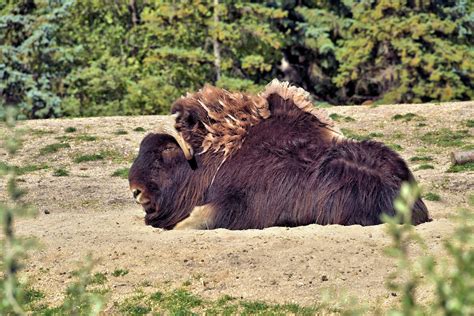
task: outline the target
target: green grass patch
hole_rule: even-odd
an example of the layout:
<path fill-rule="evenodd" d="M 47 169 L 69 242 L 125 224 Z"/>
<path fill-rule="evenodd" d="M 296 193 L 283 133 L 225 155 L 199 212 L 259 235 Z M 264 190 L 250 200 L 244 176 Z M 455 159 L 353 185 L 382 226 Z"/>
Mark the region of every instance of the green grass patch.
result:
<path fill-rule="evenodd" d="M 76 163 L 88 162 L 95 161 L 104 160 L 105 158 L 103 154 L 101 153 L 97 153 L 99 154 L 90 154 L 82 155 L 75 157 L 73 161 Z"/>
<path fill-rule="evenodd" d="M 60 143 L 56 143 L 50 144 L 40 149 L 40 155 L 44 155 L 58 152 L 61 149 L 66 148 L 70 148 L 70 147 L 69 143 L 61 142 Z"/>
<path fill-rule="evenodd" d="M 421 170 L 434 169 L 434 166 L 430 164 L 423 164 L 419 165 L 416 169 L 417 170 Z"/>
<path fill-rule="evenodd" d="M 333 113 L 328 116 L 333 120 L 339 122 L 343 121 L 346 122 L 354 122 L 355 120 L 355 119 L 349 116 L 346 116 L 340 115 L 336 113 Z"/>
<path fill-rule="evenodd" d="M 386 145 L 393 150 L 398 151 L 402 151 L 404 150 L 402 146 L 398 144 L 394 143 L 390 143 Z"/>
<path fill-rule="evenodd" d="M 474 171 L 474 162 L 468 162 L 468 163 L 457 165 L 453 165 L 446 171 L 449 173 L 456 173 L 461 172 Z"/>
<path fill-rule="evenodd" d="M 116 135 L 124 135 L 128 134 L 128 132 L 122 129 L 118 129 L 120 130 L 117 130 L 113 133 Z"/>
<path fill-rule="evenodd" d="M 46 295 L 42 292 L 32 288 L 28 288 L 24 290 L 23 297 L 26 303 L 29 304 L 36 301 L 43 299 L 45 296 Z"/>
<path fill-rule="evenodd" d="M 392 117 L 392 120 L 398 121 L 409 122 L 416 119 L 416 120 L 420 121 L 425 120 L 425 118 L 416 114 L 412 113 L 407 113 L 405 114 L 397 114 Z"/>
<path fill-rule="evenodd" d="M 106 281 L 107 283 L 107 278 L 105 274 L 100 272 L 96 273 L 91 277 L 91 284 L 101 285 L 105 284 Z"/>
<path fill-rule="evenodd" d="M 55 132 L 53 131 L 37 129 L 33 129 L 28 132 L 32 134 L 32 135 L 39 136 L 54 134 Z"/>
<path fill-rule="evenodd" d="M 16 174 L 18 175 L 22 175 L 40 170 L 44 170 L 49 168 L 49 166 L 45 164 L 40 164 L 42 165 L 28 165 L 19 167 L 15 167 L 16 169 Z"/>
<path fill-rule="evenodd" d="M 67 133 L 73 133 L 77 131 L 78 130 L 74 127 L 68 127 L 63 130 Z"/>
<path fill-rule="evenodd" d="M 432 192 L 430 192 L 426 193 L 423 197 L 425 199 L 429 201 L 440 201 L 441 199 L 440 195 L 437 194 Z"/>
<path fill-rule="evenodd" d="M 369 133 L 368 136 L 369 137 L 373 138 L 377 137 L 379 138 L 384 137 L 384 134 L 379 132 L 371 132 L 373 133 Z"/>
<path fill-rule="evenodd" d="M 133 129 L 133 131 L 138 132 L 145 132 L 146 130 L 142 127 L 137 127 Z"/>
<path fill-rule="evenodd" d="M 364 135 L 358 134 L 351 130 L 350 129 L 342 128 L 341 130 L 345 137 L 360 141 L 366 140 L 370 140 L 372 138 L 368 135 Z"/>
<path fill-rule="evenodd" d="M 116 177 L 120 177 L 124 179 L 128 179 L 129 169 L 130 168 L 124 167 L 126 168 L 122 168 L 115 170 L 112 174 L 112 176 Z"/>
<path fill-rule="evenodd" d="M 116 269 L 112 272 L 112 276 L 117 277 L 124 276 L 128 274 L 129 272 L 129 270 L 125 269 Z"/>
<path fill-rule="evenodd" d="M 468 145 L 464 145 L 461 149 L 466 151 L 473 150 L 474 150 L 474 144 L 466 144 Z"/>
<path fill-rule="evenodd" d="M 466 127 L 470 128 L 474 128 L 474 120 L 467 120 L 466 125 Z"/>
<path fill-rule="evenodd" d="M 413 156 L 415 157 L 411 157 L 409 160 L 413 162 L 424 162 L 433 161 L 433 158 L 430 156 Z"/>
<path fill-rule="evenodd" d="M 69 172 L 66 169 L 60 168 L 53 170 L 53 176 L 58 177 L 69 176 Z"/>
<path fill-rule="evenodd" d="M 85 142 L 96 141 L 98 139 L 97 136 L 91 135 L 81 134 L 83 135 L 79 135 L 75 137 L 76 140 L 81 141 L 87 141 Z"/>
<path fill-rule="evenodd" d="M 436 131 L 429 132 L 421 136 L 421 140 L 427 143 L 435 145 L 442 147 L 459 147 L 465 144 L 463 140 L 469 136 L 468 130 L 464 130 L 452 131 L 448 129 L 444 128 Z"/>

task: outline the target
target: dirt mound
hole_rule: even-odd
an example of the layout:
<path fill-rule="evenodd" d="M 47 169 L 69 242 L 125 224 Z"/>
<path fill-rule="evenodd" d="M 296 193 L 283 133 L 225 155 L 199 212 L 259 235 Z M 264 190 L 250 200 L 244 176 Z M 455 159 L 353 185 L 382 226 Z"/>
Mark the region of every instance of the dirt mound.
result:
<path fill-rule="evenodd" d="M 399 299 L 383 286 L 387 275 L 394 270 L 394 263 L 383 254 L 383 250 L 390 242 L 382 225 L 371 227 L 352 226 L 348 227 L 310 225 L 305 227 L 239 231 L 218 230 L 210 231 L 163 231 L 143 225 L 143 211 L 134 203 L 128 188 L 128 181 L 121 177 L 130 165 L 144 135 L 153 129 L 156 116 L 140 117 L 116 117 L 27 121 L 19 124 L 26 132 L 25 143 L 17 158 L 9 163 L 19 166 L 24 174 L 20 176 L 20 185 L 28 189 L 27 198 L 39 211 L 37 218 L 19 220 L 16 226 L 20 235 L 38 237 L 43 247 L 31 253 L 24 276 L 47 294 L 46 299 L 53 304 L 60 302 L 65 288 L 71 280 L 70 273 L 89 252 L 100 261 L 94 270 L 107 276 L 104 287 L 110 290 L 109 307 L 138 291 L 147 293 L 184 287 L 205 298 L 218 298 L 225 294 L 240 298 L 281 303 L 293 302 L 304 305 L 311 305 L 319 300 L 323 292 L 329 290 L 341 295 L 353 296 L 362 302 L 387 306 Z M 451 233 L 453 225 L 449 217 L 468 205 L 467 196 L 474 193 L 474 171 L 449 172 L 449 153 L 454 149 L 473 149 L 473 133 L 474 101 L 435 105 L 392 105 L 373 108 L 361 107 L 334 107 L 327 109 L 346 135 L 358 138 L 371 138 L 382 141 L 398 151 L 409 163 L 425 193 L 432 193 L 431 201 L 424 199 L 434 220 L 415 228 L 425 238 L 431 251 L 442 256 L 442 243 Z M 0 160 L 6 160 L 6 152 L 0 152 Z"/>

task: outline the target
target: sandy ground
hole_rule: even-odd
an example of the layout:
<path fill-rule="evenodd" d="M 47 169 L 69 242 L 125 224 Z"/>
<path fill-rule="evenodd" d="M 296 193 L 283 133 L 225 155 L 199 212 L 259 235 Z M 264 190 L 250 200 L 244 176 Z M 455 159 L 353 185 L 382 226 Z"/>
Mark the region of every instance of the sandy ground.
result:
<path fill-rule="evenodd" d="M 128 180 L 110 176 L 118 168 L 129 167 L 145 133 L 132 130 L 139 127 L 152 131 L 156 116 L 141 117 L 115 117 L 26 121 L 19 125 L 28 132 L 23 148 L 15 159 L 8 162 L 18 166 L 46 164 L 49 168 L 28 173 L 20 177 L 20 185 L 29 190 L 26 199 L 38 209 L 36 218 L 17 220 L 17 230 L 20 235 L 37 237 L 42 247 L 30 253 L 23 276 L 48 295 L 46 299 L 53 305 L 59 303 L 65 288 L 72 280 L 70 274 L 89 252 L 100 261 L 93 271 L 107 274 L 106 288 L 110 289 L 108 310 L 113 311 L 113 302 L 119 302 L 139 290 L 146 292 L 174 289 L 185 286 L 192 292 L 205 298 L 215 299 L 226 294 L 239 298 L 279 303 L 294 302 L 303 305 L 310 305 L 319 301 L 326 290 L 337 296 L 352 296 L 369 305 L 387 307 L 399 300 L 384 285 L 387 276 L 395 267 L 393 262 L 383 254 L 383 250 L 390 242 L 383 225 L 370 227 L 352 226 L 324 226 L 312 225 L 294 228 L 270 228 L 262 230 L 231 231 L 222 229 L 211 231 L 164 231 L 143 225 L 143 210 L 134 203 L 128 188 Z M 331 113 L 352 117 L 356 121 L 338 123 L 340 127 L 347 128 L 359 134 L 383 133 L 375 139 L 402 146 L 401 155 L 406 159 L 418 155 L 432 155 L 434 169 L 414 171 L 425 192 L 436 192 L 442 199 L 436 202 L 425 201 L 434 220 L 416 227 L 416 231 L 425 238 L 432 253 L 443 256 L 442 241 L 449 237 L 454 225 L 449 218 L 462 207 L 467 207 L 467 196 L 474 193 L 474 172 L 448 173 L 450 147 L 440 147 L 423 142 L 420 137 L 430 131 L 446 128 L 453 130 L 469 130 L 470 135 L 462 141 L 472 146 L 474 129 L 466 127 L 466 121 L 474 118 L 474 102 L 428 105 L 392 105 L 373 108 L 361 107 L 334 107 L 326 110 Z M 55 153 L 40 155 L 39 150 L 49 144 L 60 142 L 56 137 L 69 136 L 70 148 L 63 148 Z M 105 150 L 106 160 L 76 163 L 72 160 L 80 154 L 93 154 Z M 414 113 L 420 116 L 409 122 L 391 120 L 394 114 Z M 57 167 L 69 170 L 70 176 L 56 177 L 52 174 Z M 98 137 L 94 142 L 77 139 L 77 135 L 92 135 Z M 125 276 L 113 277 L 112 272 L 117 269 L 129 270 Z M 75 133 L 64 133 L 66 127 L 76 127 Z M 7 161 L 6 153 L 0 151 L 0 160 Z M 420 293 L 421 300 L 426 300 L 430 293 Z M 420 163 L 410 162 L 411 169 L 415 170 Z M 116 133 L 121 129 L 128 134 Z"/>

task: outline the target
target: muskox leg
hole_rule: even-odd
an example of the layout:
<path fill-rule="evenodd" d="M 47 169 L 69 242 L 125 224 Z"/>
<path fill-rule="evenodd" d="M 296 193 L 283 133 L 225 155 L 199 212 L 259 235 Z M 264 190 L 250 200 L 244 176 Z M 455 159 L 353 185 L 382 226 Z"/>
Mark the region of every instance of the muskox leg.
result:
<path fill-rule="evenodd" d="M 201 206 L 197 206 L 191 211 L 190 216 L 185 219 L 177 224 L 174 228 L 176 230 L 199 229 L 207 229 L 211 228 L 212 224 L 212 217 L 214 213 L 214 207 L 210 204 L 206 204 Z"/>

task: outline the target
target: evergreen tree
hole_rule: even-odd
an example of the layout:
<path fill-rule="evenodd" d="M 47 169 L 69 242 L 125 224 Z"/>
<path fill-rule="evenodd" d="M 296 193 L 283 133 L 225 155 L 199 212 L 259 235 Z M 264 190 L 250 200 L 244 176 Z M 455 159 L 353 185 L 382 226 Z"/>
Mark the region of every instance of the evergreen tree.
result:
<path fill-rule="evenodd" d="M 59 104 L 61 100 L 59 94 L 61 86 L 61 66 L 63 59 L 62 51 L 57 45 L 57 33 L 59 22 L 67 16 L 70 1 L 45 1 L 20 0 L 16 1 L 0 1 L 0 116 L 4 115 L 6 106 L 18 105 L 20 109 L 19 117 L 38 118 L 56 116 L 61 115 Z"/>

